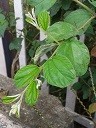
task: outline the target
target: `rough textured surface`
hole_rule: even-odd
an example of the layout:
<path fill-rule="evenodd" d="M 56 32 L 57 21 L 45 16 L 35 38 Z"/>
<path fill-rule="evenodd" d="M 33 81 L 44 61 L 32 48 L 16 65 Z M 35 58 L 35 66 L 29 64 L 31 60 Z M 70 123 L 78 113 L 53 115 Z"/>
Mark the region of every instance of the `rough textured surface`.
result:
<path fill-rule="evenodd" d="M 22 125 L 18 124 L 17 122 L 10 119 L 6 116 L 5 117 L 4 112 L 3 114 L 1 110 L 0 112 L 0 128 L 22 128 Z"/>
<path fill-rule="evenodd" d="M 32 107 L 28 106 L 23 102 L 21 110 L 21 115 L 20 119 L 18 119 L 13 116 L 11 118 L 6 116 L 5 118 L 7 118 L 6 120 L 8 119 L 9 118 L 9 121 L 7 122 L 10 122 L 10 118 L 11 120 L 11 124 L 12 122 L 12 121 L 16 123 L 17 122 L 22 125 L 20 125 L 17 126 L 19 127 L 12 126 L 13 127 L 11 128 L 22 128 L 21 127 L 24 128 L 72 128 L 72 119 L 71 119 L 69 114 L 68 113 L 64 111 L 64 108 L 59 100 L 55 97 L 51 95 L 45 95 L 41 94 L 40 93 L 39 98 L 35 107 Z M 17 94 L 18 92 L 18 91 L 15 87 L 12 79 L 9 79 L 0 75 L 0 87 L 2 91 L 0 93 L 0 97 L 6 93 L 8 91 L 3 91 L 3 89 L 6 90 L 10 89 L 8 95 Z M 0 110 L 2 110 L 0 115 L 0 124 L 2 124 L 2 121 L 1 116 L 8 115 L 8 113 L 10 109 L 10 105 L 3 105 L 1 101 L 0 103 Z M 12 127 L 10 126 L 11 127 L 6 127 L 0 126 L 0 128 L 10 128 Z M 5 113 L 1 113 L 3 112 L 5 112 Z M 4 120 L 3 123 L 4 125 Z M 6 121 L 5 122 L 6 125 Z"/>

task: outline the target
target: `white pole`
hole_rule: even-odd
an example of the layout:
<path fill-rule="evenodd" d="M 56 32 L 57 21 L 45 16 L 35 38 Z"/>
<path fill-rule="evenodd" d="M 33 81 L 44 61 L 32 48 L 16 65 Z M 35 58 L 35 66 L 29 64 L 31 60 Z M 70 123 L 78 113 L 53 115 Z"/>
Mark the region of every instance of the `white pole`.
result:
<path fill-rule="evenodd" d="M 5 75 L 3 76 L 7 76 L 6 66 L 5 59 L 3 46 L 2 42 L 2 38 L 0 36 L 0 74 Z"/>
<path fill-rule="evenodd" d="M 41 93 L 45 94 L 46 95 L 50 94 L 49 93 L 49 87 L 47 86 L 47 82 L 45 80 L 44 82 L 41 89 Z M 44 34 L 41 30 L 40 33 L 40 41 L 44 40 L 47 36 L 45 35 Z M 45 53 L 40 59 L 41 63 L 44 59 L 48 59 Z"/>
<path fill-rule="evenodd" d="M 14 6 L 15 18 L 19 18 L 19 20 L 17 20 L 16 25 L 16 29 L 17 37 L 18 37 L 22 34 L 23 35 L 22 38 L 23 38 L 21 51 L 20 50 L 19 60 L 20 68 L 21 68 L 26 65 L 26 59 L 25 46 L 25 41 L 23 37 L 25 37 L 23 36 L 25 35 L 18 30 L 22 30 L 24 28 L 23 19 L 23 5 L 22 0 L 14 0 Z"/>
<path fill-rule="evenodd" d="M 65 108 L 66 107 L 67 107 L 71 109 L 73 112 L 75 109 L 75 107 L 76 103 L 75 105 L 76 101 L 76 97 L 74 93 L 72 91 L 70 87 L 71 86 L 67 87 L 66 100 Z M 80 35 L 80 41 L 84 43 L 85 37 L 84 33 L 81 37 Z M 78 82 L 78 77 L 77 77 L 75 82 L 74 83 Z"/>

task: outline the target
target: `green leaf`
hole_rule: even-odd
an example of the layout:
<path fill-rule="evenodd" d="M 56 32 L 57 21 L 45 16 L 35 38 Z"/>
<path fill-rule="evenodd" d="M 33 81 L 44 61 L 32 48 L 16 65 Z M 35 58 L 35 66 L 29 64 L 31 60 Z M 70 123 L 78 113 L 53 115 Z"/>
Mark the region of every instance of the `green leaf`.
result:
<path fill-rule="evenodd" d="M 87 86 L 86 90 L 83 90 L 83 99 L 88 99 L 89 95 L 89 90 Z"/>
<path fill-rule="evenodd" d="M 26 91 L 25 100 L 27 104 L 31 106 L 36 104 L 37 98 L 38 100 L 39 91 L 36 87 L 37 83 L 38 82 L 34 81 L 31 83 L 30 84 L 27 89 Z"/>
<path fill-rule="evenodd" d="M 96 74 L 95 73 L 93 74 L 92 72 L 93 82 L 96 88 Z M 88 84 L 91 85 L 92 85 L 92 82 L 90 77 L 88 80 Z"/>
<path fill-rule="evenodd" d="M 52 44 L 41 45 L 36 51 L 34 59 L 34 63 L 36 63 L 41 56 L 42 56 L 49 51 L 50 51 L 57 45 L 54 43 L 50 43 Z"/>
<path fill-rule="evenodd" d="M 55 3 L 57 0 L 27 0 L 28 4 L 32 6 L 35 6 L 36 14 L 37 15 L 41 12 L 45 11 L 52 7 Z"/>
<path fill-rule="evenodd" d="M 7 20 L 6 20 L 4 15 L 2 14 L 0 14 L 0 36 L 2 36 L 3 38 L 4 34 L 4 33 L 8 25 L 8 24 Z"/>
<path fill-rule="evenodd" d="M 57 11 L 58 12 L 62 5 L 61 1 L 58 1 L 50 8 L 49 13 L 50 11 L 50 15 L 52 18 L 55 14 L 56 16 Z"/>
<path fill-rule="evenodd" d="M 42 0 L 27 0 L 27 3 L 32 6 L 36 6 L 42 2 Z"/>
<path fill-rule="evenodd" d="M 82 86 L 80 82 L 76 82 L 78 83 L 73 84 L 72 88 L 75 90 L 80 90 Z"/>
<path fill-rule="evenodd" d="M 39 67 L 35 65 L 28 65 L 26 66 L 25 66 L 19 70 L 16 74 L 14 78 L 14 82 L 18 88 L 21 88 L 27 86 L 29 83 L 30 85 L 30 81 L 31 83 L 38 75 L 40 71 Z"/>
<path fill-rule="evenodd" d="M 96 102 L 96 99 L 94 94 L 92 93 L 90 98 L 91 102 L 92 103 Z"/>
<path fill-rule="evenodd" d="M 51 42 L 53 42 L 53 38 L 54 38 L 58 41 L 65 39 L 67 39 L 76 35 L 77 35 L 78 32 L 74 26 L 68 23 L 64 22 L 58 22 L 54 24 L 47 29 L 47 33 L 48 37 L 46 40 L 46 41 Z"/>
<path fill-rule="evenodd" d="M 76 73 L 73 67 L 73 66 L 67 57 L 61 55 L 58 55 L 54 56 L 55 57 L 49 59 L 43 66 L 43 74 L 47 82 L 52 85 L 55 86 L 63 88 L 69 86 L 67 85 L 73 84 L 71 83 L 75 80 L 76 76 Z"/>
<path fill-rule="evenodd" d="M 68 10 L 72 2 L 72 0 L 62 0 L 62 7 L 64 10 Z"/>
<path fill-rule="evenodd" d="M 4 37 L 4 33 L 8 26 L 8 23 L 5 19 L 3 23 L 0 23 L 0 36 Z"/>
<path fill-rule="evenodd" d="M 80 77 L 83 79 L 85 79 L 89 77 L 90 75 L 88 69 L 87 72 L 82 76 Z"/>
<path fill-rule="evenodd" d="M 92 15 L 87 11 L 84 9 L 77 9 L 79 10 L 72 11 L 69 15 L 65 17 L 64 21 L 69 23 L 73 25 L 74 25 L 75 28 L 80 28 L 90 19 Z M 78 34 L 81 35 L 86 31 L 90 24 L 91 23 L 88 23 L 85 28 L 79 31 Z"/>
<path fill-rule="evenodd" d="M 89 89 L 88 85 L 85 84 L 83 85 L 82 86 L 83 98 L 84 99 L 88 99 L 88 98 L 90 95 L 90 87 Z"/>
<path fill-rule="evenodd" d="M 8 104 L 14 102 L 18 97 L 19 99 L 20 94 L 16 94 L 18 95 L 10 96 L 4 96 L 2 99 L 4 104 Z"/>
<path fill-rule="evenodd" d="M 95 9 L 93 5 L 91 4 L 90 3 L 88 0 L 86 2 L 86 0 L 82 3 L 87 6 L 95 12 Z"/>
<path fill-rule="evenodd" d="M 90 25 L 86 31 L 87 34 L 91 34 L 94 35 L 94 33 L 92 25 Z"/>
<path fill-rule="evenodd" d="M 29 55 L 32 59 L 33 57 L 35 52 L 33 46 L 29 49 Z"/>
<path fill-rule="evenodd" d="M 40 28 L 46 31 L 50 23 L 50 17 L 48 13 L 49 12 L 41 12 L 40 14 L 39 12 L 38 19 L 38 23 Z"/>
<path fill-rule="evenodd" d="M 2 14 L 0 14 L 0 22 L 4 21 L 5 20 L 5 16 Z"/>
<path fill-rule="evenodd" d="M 16 38 L 10 43 L 9 48 L 11 50 L 16 49 L 19 53 L 20 51 L 22 46 L 21 45 L 23 38 Z"/>
<path fill-rule="evenodd" d="M 62 43 L 57 49 L 57 50 L 56 54 L 63 55 L 67 57 L 73 65 L 76 71 L 77 76 L 81 76 L 85 74 L 87 70 L 89 62 L 90 62 L 90 57 L 88 49 L 85 44 L 77 40 L 67 40 L 63 42 Z"/>
<path fill-rule="evenodd" d="M 96 7 L 96 0 L 88 0 L 92 5 Z"/>
<path fill-rule="evenodd" d="M 31 20 L 29 17 L 26 17 L 26 22 L 31 23 L 29 24 L 33 24 L 32 18 Z"/>

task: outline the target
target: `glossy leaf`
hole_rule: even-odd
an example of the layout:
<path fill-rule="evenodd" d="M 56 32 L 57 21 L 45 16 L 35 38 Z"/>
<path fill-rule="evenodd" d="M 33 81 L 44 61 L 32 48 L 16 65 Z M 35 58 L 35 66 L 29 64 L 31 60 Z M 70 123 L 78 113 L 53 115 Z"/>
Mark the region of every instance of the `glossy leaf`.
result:
<path fill-rule="evenodd" d="M 79 10 L 72 11 L 69 15 L 65 17 L 64 21 L 69 23 L 73 25 L 74 25 L 74 27 L 78 29 L 82 27 L 91 17 L 92 16 L 89 12 L 84 9 L 77 9 Z M 87 24 L 85 28 L 81 30 L 80 30 L 78 34 L 81 35 L 86 31 L 90 24 L 91 23 Z"/>
<path fill-rule="evenodd" d="M 89 62 L 90 62 L 90 57 L 88 49 L 83 43 L 77 40 L 69 40 L 62 42 L 62 44 L 58 47 L 57 52 L 57 54 L 66 56 L 70 61 L 73 65 L 76 71 L 77 76 L 81 76 L 85 74 L 87 70 Z"/>
<path fill-rule="evenodd" d="M 37 98 L 38 100 L 39 90 L 35 87 L 37 86 L 37 82 L 35 81 L 34 81 L 31 83 L 30 84 L 27 89 L 26 91 L 25 100 L 27 104 L 31 106 L 36 104 Z"/>
<path fill-rule="evenodd" d="M 96 112 L 96 103 L 92 103 L 89 107 L 89 112 L 92 113 Z"/>
<path fill-rule="evenodd" d="M 76 73 L 73 67 L 73 66 L 67 57 L 61 55 L 57 55 L 55 56 L 52 58 L 51 58 L 44 64 L 43 69 L 43 74 L 47 82 L 52 85 L 55 86 L 63 88 L 68 86 L 68 85 L 72 84 L 73 80 L 74 81 L 76 77 Z"/>
<path fill-rule="evenodd" d="M 53 38 L 54 38 L 58 41 L 65 39 L 67 39 L 76 35 L 77 33 L 77 32 L 76 28 L 72 25 L 68 23 L 64 22 L 58 22 L 56 23 L 55 23 L 47 29 L 48 37 L 46 40 L 49 42 L 53 42 Z"/>
<path fill-rule="evenodd" d="M 24 87 L 29 84 L 31 83 L 29 82 L 32 82 L 38 75 L 40 71 L 39 67 L 38 67 L 35 65 L 29 65 L 25 66 L 19 70 L 16 74 L 14 78 L 14 82 L 18 88 L 20 88 Z"/>
<path fill-rule="evenodd" d="M 50 17 L 48 13 L 49 12 L 41 12 L 40 14 L 39 12 L 38 19 L 38 23 L 40 28 L 46 31 L 50 23 Z"/>
<path fill-rule="evenodd" d="M 55 3 L 57 0 L 29 0 L 27 1 L 29 5 L 34 6 L 35 6 L 36 14 L 37 15 L 41 12 L 45 11 L 52 7 Z"/>
<path fill-rule="evenodd" d="M 41 45 L 36 51 L 34 59 L 34 63 L 36 63 L 41 56 L 42 56 L 49 51 L 53 49 L 56 45 L 55 43 L 50 43 L 52 44 Z"/>

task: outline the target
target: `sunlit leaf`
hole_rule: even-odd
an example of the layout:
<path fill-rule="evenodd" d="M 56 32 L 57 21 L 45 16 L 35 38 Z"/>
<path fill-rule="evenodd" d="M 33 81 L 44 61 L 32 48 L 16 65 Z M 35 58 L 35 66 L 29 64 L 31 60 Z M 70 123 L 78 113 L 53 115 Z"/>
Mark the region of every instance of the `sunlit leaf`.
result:
<path fill-rule="evenodd" d="M 27 0 L 28 4 L 35 7 L 36 13 L 37 16 L 39 13 L 47 10 L 53 6 L 57 0 Z"/>
<path fill-rule="evenodd" d="M 47 82 L 52 85 L 55 86 L 63 88 L 68 86 L 68 85 L 72 84 L 73 80 L 74 81 L 76 77 L 76 73 L 73 67 L 73 66 L 67 57 L 61 55 L 57 55 L 55 56 L 52 58 L 51 58 L 44 64 L 43 69 L 43 74 Z"/>
<path fill-rule="evenodd" d="M 38 75 L 40 71 L 39 67 L 35 65 L 28 65 L 26 66 L 25 66 L 19 70 L 16 74 L 14 78 L 14 82 L 17 87 L 20 88 L 27 86 L 29 84 L 31 84 L 29 83 L 33 81 L 31 80 L 34 80 Z"/>
<path fill-rule="evenodd" d="M 27 104 L 33 106 L 31 105 L 35 105 L 38 98 L 39 92 L 39 90 L 35 87 L 37 86 L 37 82 L 35 81 L 34 81 L 31 83 L 30 84 L 27 89 L 26 92 L 25 99 Z"/>
<path fill-rule="evenodd" d="M 46 31 L 50 23 L 50 17 L 48 13 L 49 12 L 41 12 L 40 14 L 39 12 L 38 19 L 38 23 L 40 28 Z"/>
<path fill-rule="evenodd" d="M 58 48 L 57 50 L 57 54 L 66 56 L 70 61 L 73 65 L 76 71 L 77 76 L 81 76 L 85 74 L 87 70 L 89 62 L 90 62 L 90 57 L 88 49 L 85 44 L 81 42 L 78 40 L 67 40 L 63 42 L 62 43 Z"/>
<path fill-rule="evenodd" d="M 73 11 L 67 16 L 65 17 L 64 21 L 69 23 L 73 25 L 74 27 L 78 29 L 82 27 L 91 17 L 92 16 L 89 12 L 84 9 L 78 9 L 74 11 Z M 82 28 L 78 33 L 80 35 L 81 35 L 86 31 L 90 24 L 90 21 L 83 30 Z"/>
<path fill-rule="evenodd" d="M 92 103 L 89 107 L 89 112 L 92 113 L 96 112 L 96 103 Z"/>
<path fill-rule="evenodd" d="M 20 94 L 16 94 L 18 95 L 8 96 L 4 96 L 2 99 L 2 100 L 4 104 L 8 104 L 13 102 L 18 98 L 20 97 Z"/>
<path fill-rule="evenodd" d="M 68 23 L 64 22 L 59 22 L 55 23 L 47 29 L 48 37 L 46 40 L 49 42 L 53 42 L 53 38 L 54 39 L 58 41 L 65 39 L 67 39 L 71 37 L 76 36 L 78 32 L 74 26 Z"/>

